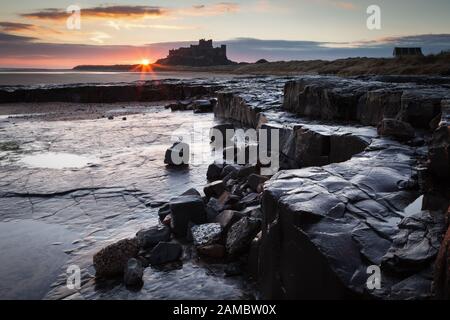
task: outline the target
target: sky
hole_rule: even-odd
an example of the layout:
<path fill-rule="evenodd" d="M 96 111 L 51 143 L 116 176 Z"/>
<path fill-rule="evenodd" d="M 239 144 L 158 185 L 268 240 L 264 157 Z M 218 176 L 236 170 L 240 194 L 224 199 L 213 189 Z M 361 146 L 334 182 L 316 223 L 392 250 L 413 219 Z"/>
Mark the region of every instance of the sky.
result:
<path fill-rule="evenodd" d="M 181 0 L 147 1 L 115 0 L 99 1 L 54 0 L 22 1 L 0 0 L 0 67 L 57 68 L 69 68 L 82 64 L 123 64 L 138 63 L 143 59 L 154 61 L 165 56 L 169 49 L 194 43 L 202 38 L 213 39 L 216 45 L 227 44 L 229 59 L 252 62 L 262 58 L 272 61 L 289 60 L 333 59 L 359 56 L 380 57 L 390 56 L 394 46 L 422 46 L 425 53 L 434 53 L 450 49 L 450 0 L 253 0 L 239 1 L 228 0 L 224 2 L 208 0 L 189 1 Z M 380 29 L 372 29 L 367 27 L 367 20 L 372 14 L 366 11 L 371 4 L 380 7 Z M 71 17 L 72 8 L 81 8 L 79 29 L 76 23 L 77 14 Z"/>

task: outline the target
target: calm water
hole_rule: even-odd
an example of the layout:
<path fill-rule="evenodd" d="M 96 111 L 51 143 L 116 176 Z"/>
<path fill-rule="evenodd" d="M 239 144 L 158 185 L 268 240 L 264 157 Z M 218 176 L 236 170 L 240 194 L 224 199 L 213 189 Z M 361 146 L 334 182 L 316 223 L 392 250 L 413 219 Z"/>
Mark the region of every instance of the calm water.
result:
<path fill-rule="evenodd" d="M 117 72 L 78 72 L 67 70 L 68 71 L 42 72 L 12 72 L 0 71 L 0 85 L 34 85 L 57 84 L 99 83 L 133 82 L 139 80 L 153 80 L 172 79 L 215 78 L 230 78 L 230 75 L 222 74 L 214 74 L 198 72 L 165 72 L 143 73 Z"/>

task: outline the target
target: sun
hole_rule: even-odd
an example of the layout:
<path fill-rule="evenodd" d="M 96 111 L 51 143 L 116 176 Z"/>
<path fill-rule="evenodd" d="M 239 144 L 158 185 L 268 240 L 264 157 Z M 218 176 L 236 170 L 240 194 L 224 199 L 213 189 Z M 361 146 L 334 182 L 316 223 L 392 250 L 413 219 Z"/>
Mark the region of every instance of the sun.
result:
<path fill-rule="evenodd" d="M 145 66 L 149 66 L 150 65 L 150 61 L 147 59 L 142 59 L 141 64 L 141 65 Z"/>

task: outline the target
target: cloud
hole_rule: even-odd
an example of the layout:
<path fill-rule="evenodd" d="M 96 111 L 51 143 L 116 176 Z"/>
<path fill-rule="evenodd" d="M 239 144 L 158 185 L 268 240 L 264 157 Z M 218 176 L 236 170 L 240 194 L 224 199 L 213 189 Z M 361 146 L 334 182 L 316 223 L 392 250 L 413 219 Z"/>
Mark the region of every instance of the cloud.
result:
<path fill-rule="evenodd" d="M 156 6 L 98 6 L 100 7 L 84 8 L 81 9 L 81 14 L 83 17 L 98 18 L 128 18 L 160 16 L 167 14 L 166 9 Z M 53 8 L 49 8 L 29 13 L 25 13 L 21 14 L 22 17 L 46 20 L 57 20 L 66 19 L 69 15 L 65 10 Z"/>
<path fill-rule="evenodd" d="M 317 3 L 332 6 L 342 9 L 347 10 L 353 11 L 358 9 L 358 6 L 353 3 L 348 1 L 328 0 L 308 0 Z"/>
<path fill-rule="evenodd" d="M 15 32 L 20 31 L 29 30 L 34 28 L 34 25 L 30 24 L 23 23 L 9 22 L 0 22 L 0 29 L 6 32 Z"/>
<path fill-rule="evenodd" d="M 91 34 L 90 40 L 99 44 L 103 44 L 105 39 L 110 39 L 111 37 L 110 35 L 104 32 L 95 32 Z"/>
<path fill-rule="evenodd" d="M 37 39 L 33 37 L 21 36 L 19 36 L 6 33 L 0 32 L 0 44 L 1 42 L 3 47 L 9 43 L 22 43 L 29 42 Z M 4 50 L 0 50 L 1 53 Z"/>
<path fill-rule="evenodd" d="M 171 30 L 190 30 L 198 28 L 199 27 L 188 25 L 178 25 L 156 24 L 134 23 L 130 23 L 118 20 L 111 20 L 106 23 L 106 26 L 110 27 L 116 30 L 126 29 L 130 30 L 131 29 L 150 29 Z"/>

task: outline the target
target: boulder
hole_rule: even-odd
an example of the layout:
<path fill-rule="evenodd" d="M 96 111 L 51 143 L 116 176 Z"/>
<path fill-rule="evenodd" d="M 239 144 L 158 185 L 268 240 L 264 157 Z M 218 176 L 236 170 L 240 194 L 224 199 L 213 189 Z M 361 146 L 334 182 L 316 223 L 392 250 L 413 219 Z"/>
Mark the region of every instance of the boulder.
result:
<path fill-rule="evenodd" d="M 167 215 L 169 215 L 171 212 L 170 207 L 170 203 L 166 203 L 158 210 L 158 214 L 160 221 L 163 221 Z"/>
<path fill-rule="evenodd" d="M 236 211 L 229 210 L 225 210 L 217 216 L 214 220 L 217 224 L 218 222 L 226 235 L 227 234 L 232 225 L 240 220 L 243 216 L 242 214 Z"/>
<path fill-rule="evenodd" d="M 164 163 L 170 166 L 182 166 L 187 165 L 189 164 L 190 156 L 190 148 L 188 144 L 181 142 L 176 142 L 166 151 L 165 156 Z"/>
<path fill-rule="evenodd" d="M 148 229 L 144 229 L 139 231 L 136 235 L 137 240 L 140 247 L 144 249 L 152 248 L 160 242 L 165 242 L 170 240 L 171 234 L 170 229 L 165 226 L 155 226 Z"/>
<path fill-rule="evenodd" d="M 210 100 L 195 100 L 193 104 L 193 107 L 194 113 L 208 113 L 213 112 L 213 109 L 217 102 L 217 100 L 216 99 L 212 99 Z"/>
<path fill-rule="evenodd" d="M 203 256 L 211 258 L 220 259 L 224 258 L 226 254 L 226 251 L 224 246 L 220 244 L 212 244 L 210 245 L 209 245 L 197 247 L 197 250 L 200 255 Z"/>
<path fill-rule="evenodd" d="M 389 136 L 401 140 L 409 140 L 414 138 L 415 134 L 414 128 L 408 123 L 394 119 L 383 119 L 380 123 L 378 127 L 378 131 L 379 135 L 384 136 Z"/>
<path fill-rule="evenodd" d="M 207 223 L 209 224 L 198 225 L 194 225 L 191 229 L 192 238 L 195 246 L 205 246 L 213 244 L 219 241 L 221 237 L 222 233 L 222 226 L 218 223 Z"/>
<path fill-rule="evenodd" d="M 182 193 L 181 196 L 201 196 L 200 192 L 194 188 L 192 188 Z"/>
<path fill-rule="evenodd" d="M 212 163 L 214 164 L 209 165 L 207 172 L 207 179 L 210 181 L 220 180 L 222 171 L 224 168 L 224 163 L 216 162 Z"/>
<path fill-rule="evenodd" d="M 207 217 L 207 221 L 210 222 L 214 221 L 215 217 L 219 215 L 224 209 L 224 202 L 219 200 L 220 199 L 212 198 L 208 201 L 208 202 L 206 206 Z"/>
<path fill-rule="evenodd" d="M 247 180 L 247 184 L 253 191 L 257 192 L 262 189 L 260 185 L 265 184 L 263 183 L 270 179 L 269 178 L 255 174 L 251 174 L 248 178 Z"/>
<path fill-rule="evenodd" d="M 429 168 L 431 173 L 435 179 L 443 181 L 448 181 L 450 178 L 450 131 L 450 101 L 443 101 L 442 106 L 442 112 L 441 121 L 438 127 L 433 134 L 429 149 Z"/>
<path fill-rule="evenodd" d="M 126 286 L 134 287 L 142 284 L 143 280 L 142 280 L 144 269 L 142 264 L 141 261 L 134 258 L 128 260 L 125 270 L 124 275 L 124 282 Z"/>
<path fill-rule="evenodd" d="M 226 248 L 229 255 L 233 257 L 243 253 L 248 250 L 252 240 L 261 229 L 261 221 L 247 217 L 244 217 L 232 225 L 228 232 L 226 242 Z"/>
<path fill-rule="evenodd" d="M 165 242 L 159 242 L 153 249 L 150 253 L 149 258 L 149 263 L 153 266 L 163 265 L 164 264 L 179 260 L 182 256 L 183 250 L 181 245 L 177 243 Z"/>
<path fill-rule="evenodd" d="M 129 259 L 136 257 L 139 251 L 138 241 L 134 238 L 135 239 L 125 239 L 113 244 L 109 245 L 98 252 L 94 255 L 93 260 L 94 267 L 96 271 L 96 277 L 105 278 L 118 276 L 122 275 Z"/>
<path fill-rule="evenodd" d="M 220 197 L 225 190 L 225 186 L 222 180 L 217 180 L 219 181 L 216 181 L 206 185 L 204 188 L 204 192 L 207 198 L 213 197 L 217 198 Z"/>
<path fill-rule="evenodd" d="M 189 221 L 195 224 L 202 224 L 206 222 L 206 213 L 205 206 L 203 200 L 200 196 L 194 195 L 185 195 L 174 198 L 170 202 L 170 207 L 172 218 L 172 229 L 176 237 L 181 238 L 187 235 Z"/>

